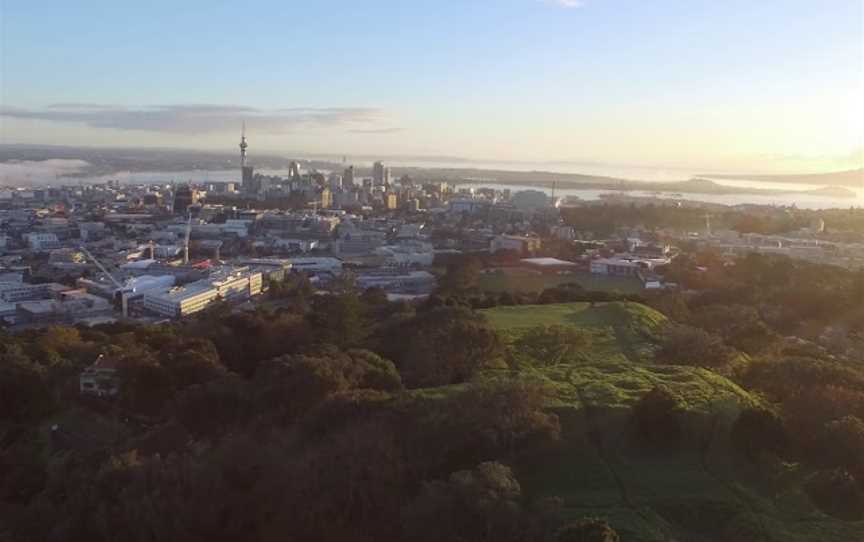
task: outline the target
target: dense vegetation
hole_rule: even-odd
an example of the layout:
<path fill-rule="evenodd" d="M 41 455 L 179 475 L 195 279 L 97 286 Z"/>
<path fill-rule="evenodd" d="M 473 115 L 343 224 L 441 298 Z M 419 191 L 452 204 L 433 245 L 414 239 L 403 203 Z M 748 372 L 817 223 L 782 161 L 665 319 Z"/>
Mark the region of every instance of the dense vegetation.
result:
<path fill-rule="evenodd" d="M 516 540 L 854 540 L 864 529 L 864 373 L 854 348 L 861 275 L 757 257 L 715 270 L 707 255 L 697 254 L 670 269 L 687 289 L 650 299 L 593 292 L 568 284 L 536 294 L 482 294 L 477 275 L 452 268 L 441 292 L 420 305 L 389 303 L 381 290 L 358 292 L 347 278 L 329 295 L 315 294 L 305 280 L 294 278 L 270 291 L 268 303 L 249 313 L 221 305 L 190 321 L 162 326 L 57 327 L 0 337 L 0 540 Z M 116 399 L 80 396 L 77 375 L 100 356 L 116 363 L 121 390 Z M 798 302 L 793 295 L 808 284 L 827 297 L 832 311 Z M 824 326 L 846 325 L 843 345 L 824 337 Z"/>

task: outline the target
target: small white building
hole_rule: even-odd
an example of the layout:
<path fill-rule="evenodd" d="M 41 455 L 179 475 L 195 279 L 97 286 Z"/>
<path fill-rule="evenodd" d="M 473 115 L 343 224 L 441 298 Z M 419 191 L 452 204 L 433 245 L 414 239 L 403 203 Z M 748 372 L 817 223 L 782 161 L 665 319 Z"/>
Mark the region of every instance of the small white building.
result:
<path fill-rule="evenodd" d="M 111 397 L 116 396 L 119 392 L 119 382 L 117 374 L 117 367 L 116 360 L 110 359 L 100 355 L 98 359 L 81 373 L 79 377 L 79 387 L 81 395 L 92 395 L 100 397 Z"/>

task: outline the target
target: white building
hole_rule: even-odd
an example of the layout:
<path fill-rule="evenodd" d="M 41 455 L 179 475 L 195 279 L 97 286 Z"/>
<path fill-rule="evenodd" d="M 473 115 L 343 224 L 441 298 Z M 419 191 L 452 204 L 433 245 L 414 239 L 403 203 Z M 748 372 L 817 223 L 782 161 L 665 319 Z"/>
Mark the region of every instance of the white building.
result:
<path fill-rule="evenodd" d="M 434 260 L 435 255 L 434 250 L 432 245 L 428 243 L 407 241 L 394 245 L 389 245 L 380 247 L 374 250 L 374 254 L 387 258 L 390 263 L 402 266 L 418 265 L 423 266 L 431 266 Z"/>
<path fill-rule="evenodd" d="M 171 318 L 180 318 L 201 311 L 218 298 L 218 291 L 212 285 L 198 282 L 184 286 L 145 292 L 143 299 L 144 308 L 157 314 Z"/>
<path fill-rule="evenodd" d="M 61 247 L 60 246 L 59 240 L 56 234 L 52 233 L 26 233 L 23 237 L 29 248 L 34 251 L 44 251 Z"/>
<path fill-rule="evenodd" d="M 361 289 L 365 289 L 374 287 L 381 288 L 389 292 L 410 293 L 429 293 L 433 291 L 436 285 L 436 277 L 427 271 L 412 271 L 405 273 L 394 273 L 380 272 L 364 274 L 357 277 L 357 284 Z"/>
<path fill-rule="evenodd" d="M 590 267 L 591 273 L 597 274 L 617 276 L 637 276 L 639 271 L 643 269 L 639 262 L 630 260 L 611 258 L 604 258 L 593 260 Z"/>
<path fill-rule="evenodd" d="M 292 266 L 292 270 L 297 271 L 301 271 L 311 273 L 328 273 L 337 274 L 341 273 L 342 267 L 342 262 L 340 259 L 328 257 L 314 258 L 291 258 L 290 261 Z"/>
<path fill-rule="evenodd" d="M 218 300 L 230 300 L 243 299 L 260 294 L 262 286 L 262 274 L 244 268 L 216 273 L 212 277 L 194 282 L 184 286 L 167 288 L 155 288 L 144 291 L 143 304 L 144 308 L 157 314 L 171 318 L 181 318 L 205 309 L 208 305 Z"/>
<path fill-rule="evenodd" d="M 32 284 L 17 282 L 0 282 L 0 300 L 11 303 L 34 300 L 45 299 L 59 294 L 59 292 L 65 291 L 70 289 L 69 287 L 54 283 Z"/>

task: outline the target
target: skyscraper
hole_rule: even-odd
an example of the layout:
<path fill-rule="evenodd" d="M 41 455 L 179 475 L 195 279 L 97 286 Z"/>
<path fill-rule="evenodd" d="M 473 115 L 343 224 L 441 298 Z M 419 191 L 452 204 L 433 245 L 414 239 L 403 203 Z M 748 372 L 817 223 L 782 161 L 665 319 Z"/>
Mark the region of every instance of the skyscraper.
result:
<path fill-rule="evenodd" d="M 378 161 L 373 164 L 373 186 L 380 186 L 385 184 L 385 173 L 386 169 L 383 163 Z"/>
<path fill-rule="evenodd" d="M 352 165 L 345 169 L 342 177 L 343 187 L 351 188 L 355 185 L 354 166 Z"/>
<path fill-rule="evenodd" d="M 190 206 L 196 204 L 199 196 L 197 191 L 189 184 L 185 184 L 175 188 L 175 191 L 173 201 L 173 212 L 176 214 L 186 214 Z"/>

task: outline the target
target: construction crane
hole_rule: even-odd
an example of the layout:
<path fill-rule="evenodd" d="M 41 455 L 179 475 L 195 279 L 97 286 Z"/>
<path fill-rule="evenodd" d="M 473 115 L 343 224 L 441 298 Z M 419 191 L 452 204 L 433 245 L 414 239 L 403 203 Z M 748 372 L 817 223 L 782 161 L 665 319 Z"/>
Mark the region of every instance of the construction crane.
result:
<path fill-rule="evenodd" d="M 80 245 L 81 250 L 109 279 L 117 288 L 121 297 L 121 307 L 123 318 L 128 318 L 128 294 L 133 293 L 133 289 L 127 287 L 118 281 L 105 267 L 84 245 Z"/>
<path fill-rule="evenodd" d="M 183 262 L 184 266 L 189 264 L 189 249 L 191 234 L 191 222 L 192 218 L 190 213 L 188 217 L 186 229 L 185 234 Z"/>

